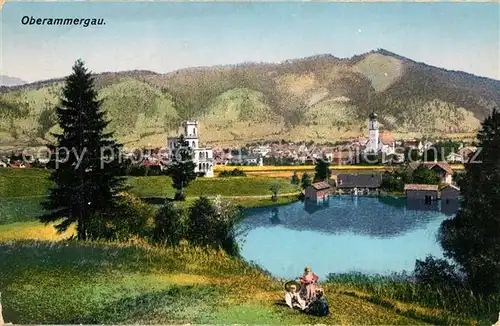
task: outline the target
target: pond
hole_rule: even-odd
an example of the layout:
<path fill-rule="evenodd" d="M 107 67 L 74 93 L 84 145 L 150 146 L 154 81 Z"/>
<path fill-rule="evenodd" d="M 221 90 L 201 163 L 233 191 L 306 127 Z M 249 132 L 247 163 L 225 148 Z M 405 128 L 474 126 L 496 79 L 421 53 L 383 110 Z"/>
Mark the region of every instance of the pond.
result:
<path fill-rule="evenodd" d="M 458 210 L 458 202 L 435 202 L 431 204 L 420 202 L 407 202 L 406 198 L 386 197 L 365 197 L 335 196 L 316 202 L 298 202 L 283 206 L 250 209 L 246 213 L 246 217 L 239 226 L 244 232 L 238 237 L 242 244 L 242 255 L 248 261 L 252 261 L 275 276 L 285 278 L 296 278 L 303 270 L 304 266 L 311 266 L 314 272 L 324 279 L 329 273 L 361 272 L 367 274 L 376 274 L 387 275 L 393 272 L 413 271 L 416 259 L 423 259 L 429 254 L 442 258 L 442 249 L 436 241 L 436 234 L 442 221 L 452 216 Z"/>

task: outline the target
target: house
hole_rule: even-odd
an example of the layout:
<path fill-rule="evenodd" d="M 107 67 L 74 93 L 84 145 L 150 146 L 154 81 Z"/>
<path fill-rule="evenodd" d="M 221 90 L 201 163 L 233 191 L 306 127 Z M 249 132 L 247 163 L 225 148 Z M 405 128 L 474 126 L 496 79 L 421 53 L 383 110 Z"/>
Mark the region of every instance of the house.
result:
<path fill-rule="evenodd" d="M 270 154 L 271 152 L 271 148 L 268 146 L 259 146 L 251 151 L 253 152 L 251 153 L 258 155 L 260 155 L 264 157 Z"/>
<path fill-rule="evenodd" d="M 412 140 L 407 140 L 403 142 L 403 146 L 404 148 L 408 148 L 414 150 L 415 150 L 420 154 L 422 154 L 424 149 L 424 143 L 423 145 L 422 141 L 418 140 L 410 139 Z"/>
<path fill-rule="evenodd" d="M 477 147 L 469 146 L 468 147 L 464 147 L 458 150 L 458 151 L 455 153 L 461 157 L 461 161 L 462 163 L 467 162 L 469 159 L 473 158 L 475 151 L 476 153 Z"/>
<path fill-rule="evenodd" d="M 321 182 L 314 183 L 309 186 L 306 188 L 304 193 L 305 195 L 305 199 L 311 199 L 315 200 L 327 198 L 330 193 L 331 189 L 331 187 L 329 183 L 325 181 L 321 181 Z"/>
<path fill-rule="evenodd" d="M 380 188 L 382 181 L 382 175 L 378 174 L 358 174 L 360 175 L 352 174 L 337 174 L 336 179 L 337 189 L 347 190 L 358 189 L 365 189 L 372 190 Z"/>
<path fill-rule="evenodd" d="M 257 165 L 262 166 L 262 156 L 260 155 L 255 154 L 251 154 L 242 157 L 241 160 L 242 163 L 250 165 Z"/>
<path fill-rule="evenodd" d="M 437 200 L 438 196 L 438 185 L 414 184 L 406 184 L 404 187 L 404 191 L 408 200 L 423 200 L 427 203 Z"/>
<path fill-rule="evenodd" d="M 452 180 L 453 170 L 449 164 L 444 162 L 413 162 L 408 164 L 408 171 L 411 173 L 420 166 L 424 166 L 436 172 L 440 178 L 442 183 L 451 184 Z"/>
<path fill-rule="evenodd" d="M 450 184 L 451 185 L 447 185 L 441 189 L 440 193 L 440 197 L 442 201 L 458 200 L 458 199 L 460 195 L 460 190 L 459 188 L 455 186 Z"/>
<path fill-rule="evenodd" d="M 195 119 L 194 121 L 185 121 L 182 123 L 184 139 L 189 143 L 189 146 L 192 151 L 192 159 L 195 164 L 195 173 L 203 173 L 207 177 L 214 177 L 213 168 L 213 152 L 211 148 L 203 148 L 199 147 L 199 142 L 198 123 Z M 168 158 L 173 159 L 176 154 L 175 152 L 176 148 L 175 148 L 177 141 L 178 137 L 167 137 L 168 149 Z"/>
<path fill-rule="evenodd" d="M 446 157 L 446 161 L 452 163 L 463 163 L 464 161 L 464 157 L 461 155 L 457 153 L 451 153 Z"/>

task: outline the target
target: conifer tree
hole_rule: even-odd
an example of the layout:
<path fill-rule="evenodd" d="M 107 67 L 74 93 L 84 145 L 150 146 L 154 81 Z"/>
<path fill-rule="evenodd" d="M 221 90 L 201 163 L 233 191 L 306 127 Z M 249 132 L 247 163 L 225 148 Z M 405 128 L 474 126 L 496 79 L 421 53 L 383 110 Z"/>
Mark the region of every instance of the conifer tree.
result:
<path fill-rule="evenodd" d="M 195 168 L 195 164 L 192 157 L 193 154 L 188 141 L 186 141 L 183 135 L 180 135 L 175 145 L 174 144 L 173 156 L 169 165 L 167 172 L 171 177 L 173 182 L 172 185 L 176 190 L 174 200 L 181 201 L 185 200 L 184 189 L 190 182 L 196 179 Z"/>
<path fill-rule="evenodd" d="M 460 191 L 463 197 L 459 211 L 455 217 L 442 223 L 440 231 L 440 242 L 444 250 L 445 256 L 456 261 L 466 274 L 468 282 L 472 289 L 479 293 L 487 294 L 500 291 L 500 154 L 500 111 L 494 110 L 492 114 L 482 123 L 482 127 L 477 136 L 479 143 L 477 156 L 465 164 L 465 173 L 459 180 Z"/>
<path fill-rule="evenodd" d="M 119 157 L 121 145 L 117 144 L 113 138 L 113 133 L 104 132 L 109 122 L 105 120 L 105 113 L 101 109 L 101 103 L 98 99 L 98 95 L 94 88 L 94 80 L 81 59 L 77 60 L 72 68 L 73 72 L 66 79 L 60 100 L 60 105 L 56 109 L 59 124 L 62 130 L 62 134 L 52 134 L 56 137 L 57 145 L 51 146 L 54 169 L 50 178 L 54 185 L 50 190 L 47 200 L 41 204 L 47 213 L 39 218 L 40 222 L 47 223 L 62 220 L 55 228 L 62 233 L 72 224 L 76 224 L 77 237 L 81 240 L 86 240 L 94 237 L 90 231 L 93 218 L 113 204 L 115 195 L 124 189 L 123 184 L 124 179 L 120 175 Z"/>
<path fill-rule="evenodd" d="M 315 167 L 315 174 L 313 182 L 317 182 L 322 181 L 329 180 L 331 176 L 331 171 L 329 167 L 330 165 L 326 157 L 322 157 L 324 158 L 317 159 L 317 161 Z"/>
<path fill-rule="evenodd" d="M 303 173 L 301 180 L 301 185 L 303 189 L 307 188 L 310 184 L 311 186 L 311 181 L 310 177 L 307 173 Z"/>

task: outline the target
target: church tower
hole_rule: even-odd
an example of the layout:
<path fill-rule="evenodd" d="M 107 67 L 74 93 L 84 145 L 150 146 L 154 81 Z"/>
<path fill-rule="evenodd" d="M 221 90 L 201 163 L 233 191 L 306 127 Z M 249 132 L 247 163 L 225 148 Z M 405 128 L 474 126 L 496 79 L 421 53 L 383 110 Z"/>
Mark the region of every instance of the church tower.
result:
<path fill-rule="evenodd" d="M 188 141 L 191 148 L 194 149 L 198 148 L 198 123 L 195 119 L 191 121 L 184 121 L 183 124 L 183 133 L 186 141 Z"/>
<path fill-rule="evenodd" d="M 379 150 L 379 128 L 377 120 L 377 116 L 373 111 L 369 116 L 369 140 L 368 144 L 367 149 L 371 152 L 377 153 Z"/>

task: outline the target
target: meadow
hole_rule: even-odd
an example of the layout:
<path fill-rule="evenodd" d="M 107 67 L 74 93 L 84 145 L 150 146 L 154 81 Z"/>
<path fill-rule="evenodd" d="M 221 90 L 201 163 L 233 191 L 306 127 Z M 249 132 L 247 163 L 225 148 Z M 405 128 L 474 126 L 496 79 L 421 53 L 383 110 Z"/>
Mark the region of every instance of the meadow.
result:
<path fill-rule="evenodd" d="M 286 178 L 244 177 L 230 177 L 226 178 L 198 178 L 192 182 L 186 187 L 185 192 L 187 197 L 213 196 L 218 195 L 232 197 L 246 197 L 260 196 L 262 197 L 271 196 L 270 186 L 276 183 L 280 185 L 280 194 L 296 194 L 300 192 L 300 188 L 290 183 L 290 179 Z M 3 182 L 1 188 L 0 198 L 24 198 L 45 197 L 51 184 L 48 179 L 50 171 L 43 169 L 14 169 L 0 168 L 0 177 Z M 172 186 L 171 178 L 167 176 L 150 176 L 146 177 L 127 177 L 126 184 L 131 187 L 130 193 L 140 198 L 149 197 L 174 197 L 175 190 Z"/>
<path fill-rule="evenodd" d="M 119 323 L 160 324 L 176 323 L 229 324 L 381 324 L 389 325 L 430 324 L 486 324 L 485 320 L 477 320 L 466 314 L 448 312 L 439 305 L 426 304 L 391 294 L 386 285 L 376 280 L 368 285 L 362 280 L 355 281 L 333 280 L 323 283 L 332 314 L 325 318 L 312 317 L 277 304 L 282 297 L 284 280 L 278 279 L 239 257 L 230 257 L 221 251 L 185 245 L 176 248 L 152 246 L 139 239 L 124 243 L 89 242 L 81 243 L 66 239 L 73 234 L 73 227 L 63 234 L 57 234 L 52 225 L 43 225 L 34 218 L 40 211 L 39 204 L 47 190 L 47 170 L 0 170 L 0 177 L 7 180 L 9 197 L 0 197 L 0 289 L 5 321 L 23 324 L 115 324 Z M 215 192 L 226 197 L 241 196 L 230 200 L 248 207 L 270 204 L 283 204 L 295 200 L 296 186 L 291 185 L 289 179 L 258 177 L 198 179 L 186 191 L 188 199 L 183 205 L 188 204 L 198 196 Z M 132 193 L 142 196 L 169 196 L 173 194 L 168 177 L 129 177 Z M 282 196 L 274 203 L 270 199 L 269 184 L 280 182 Z"/>
<path fill-rule="evenodd" d="M 283 280 L 272 278 L 269 274 L 237 257 L 229 257 L 220 251 L 184 246 L 177 248 L 160 248 L 141 243 L 81 243 L 51 239 L 5 241 L 0 231 L 0 286 L 5 321 L 22 324 L 102 324 L 133 323 L 146 324 L 193 323 L 206 324 L 381 324 L 389 325 L 432 324 L 476 324 L 470 320 L 450 316 L 442 310 L 389 300 L 380 303 L 373 300 L 369 293 L 359 292 L 341 284 L 323 283 L 332 312 L 327 318 L 312 317 L 278 304 L 283 294 Z"/>

